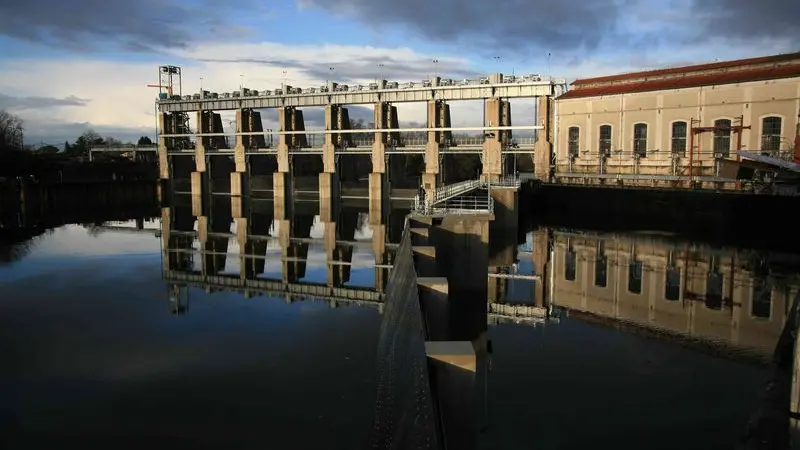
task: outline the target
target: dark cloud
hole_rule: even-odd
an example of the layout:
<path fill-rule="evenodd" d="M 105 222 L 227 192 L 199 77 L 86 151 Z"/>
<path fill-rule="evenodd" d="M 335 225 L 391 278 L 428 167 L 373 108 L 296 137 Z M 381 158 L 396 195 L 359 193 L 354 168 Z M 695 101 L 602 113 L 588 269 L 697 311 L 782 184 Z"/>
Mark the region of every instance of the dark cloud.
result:
<path fill-rule="evenodd" d="M 800 18 L 800 1 L 796 0 L 695 0 L 691 12 L 687 13 L 689 17 L 693 17 L 700 21 L 704 36 L 752 40 L 756 38 L 783 39 L 795 39 L 800 38 L 800 27 L 797 22 Z M 764 49 L 765 54 L 772 53 L 773 49 Z"/>
<path fill-rule="evenodd" d="M 569 50 L 579 48 L 591 49 L 596 47 L 602 39 L 615 31 L 619 12 L 631 0 L 596 0 L 576 1 L 554 0 L 441 0 L 437 1 L 421 0 L 302 0 L 302 4 L 315 6 L 331 13 L 340 14 L 345 13 L 354 15 L 364 22 L 378 28 L 388 24 L 398 24 L 406 26 L 430 39 L 453 44 L 470 44 L 470 49 L 483 48 L 482 53 L 495 53 L 504 57 L 518 56 L 519 52 L 527 53 L 532 49 Z"/>
<path fill-rule="evenodd" d="M 332 61 L 325 64 L 307 64 L 303 69 L 308 75 L 320 79 L 326 79 L 330 78 L 347 82 L 354 79 L 378 79 L 382 77 L 389 80 L 427 79 L 435 73 L 458 78 L 473 78 L 483 75 L 483 72 L 474 71 L 464 66 L 462 62 L 443 58 L 434 63 L 433 59 L 421 58 L 410 60 L 401 60 L 388 57 L 363 57 L 340 62 Z M 332 72 L 329 67 L 335 68 Z"/>
<path fill-rule="evenodd" d="M 64 106 L 86 106 L 91 100 L 79 98 L 74 96 L 70 96 L 62 98 L 42 97 L 16 97 L 0 94 L 0 109 L 15 110 L 20 110 L 46 108 Z"/>
<path fill-rule="evenodd" d="M 237 29 L 229 24 L 222 14 L 215 14 L 212 9 L 177 0 L 24 0 L 0 2 L 0 35 L 67 48 L 90 50 L 111 42 L 119 44 L 125 49 L 143 51 L 155 48 L 187 48 L 198 34 L 207 37 L 235 34 Z"/>
<path fill-rule="evenodd" d="M 800 16 L 800 0 L 574 0 L 435 0 L 298 0 L 302 5 L 315 7 L 333 14 L 354 17 L 367 26 L 380 30 L 388 25 L 398 25 L 406 28 L 416 37 L 450 45 L 486 57 L 497 56 L 508 60 L 528 58 L 535 55 L 543 56 L 547 52 L 585 56 L 598 49 L 625 50 L 632 52 L 644 52 L 665 45 L 695 45 L 707 39 L 792 39 L 800 37 L 797 21 Z M 765 49 L 763 53 L 772 53 L 775 49 Z"/>
<path fill-rule="evenodd" d="M 431 58 L 421 57 L 412 60 L 404 59 L 397 59 L 388 55 L 384 57 L 376 56 L 368 56 L 349 59 L 345 61 L 311 62 L 292 59 L 234 58 L 201 58 L 196 60 L 201 62 L 224 63 L 244 63 L 264 65 L 286 69 L 291 69 L 301 72 L 311 78 L 322 80 L 332 79 L 344 83 L 350 83 L 354 80 L 374 79 L 403 80 L 428 79 L 435 73 L 441 76 L 454 77 L 458 79 L 465 78 L 477 78 L 485 73 L 469 69 L 462 61 L 444 58 L 438 59 L 436 64 Z"/>

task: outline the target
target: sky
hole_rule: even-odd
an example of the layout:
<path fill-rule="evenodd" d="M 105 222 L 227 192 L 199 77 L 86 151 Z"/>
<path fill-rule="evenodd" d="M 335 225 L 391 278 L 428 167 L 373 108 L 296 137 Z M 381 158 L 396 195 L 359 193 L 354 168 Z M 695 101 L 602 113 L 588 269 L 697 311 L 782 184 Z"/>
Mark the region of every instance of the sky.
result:
<path fill-rule="evenodd" d="M 182 66 L 184 94 L 204 89 L 221 92 L 237 90 L 241 83 L 252 89 L 275 89 L 283 83 L 300 87 L 319 86 L 329 79 L 350 84 L 366 84 L 380 77 L 401 82 L 424 79 L 434 74 L 452 79 L 475 78 L 491 72 L 541 74 L 570 79 L 688 64 L 800 51 L 800 2 L 789 0 L 437 0 L 312 0 L 215 2 L 211 0 L 29 0 L 0 2 L 0 107 L 24 119 L 26 144 L 64 144 L 90 128 L 107 137 L 133 142 L 141 135 L 155 136 L 154 100 L 158 91 L 145 85 L 157 82 L 159 64 Z M 481 105 L 451 105 L 454 126 L 473 123 Z M 409 106 L 399 110 L 400 120 L 407 123 L 424 121 L 424 106 Z M 370 109 L 351 106 L 351 117 L 371 118 Z"/>

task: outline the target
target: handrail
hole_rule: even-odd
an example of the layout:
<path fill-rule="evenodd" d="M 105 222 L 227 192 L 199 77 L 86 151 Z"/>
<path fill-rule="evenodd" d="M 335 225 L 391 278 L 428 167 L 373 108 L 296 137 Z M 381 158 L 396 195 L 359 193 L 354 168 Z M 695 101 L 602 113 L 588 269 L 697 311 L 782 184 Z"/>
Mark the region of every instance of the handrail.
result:
<path fill-rule="evenodd" d="M 485 197 L 458 198 L 461 196 L 478 189 L 484 189 L 491 191 L 492 187 L 506 187 L 519 188 L 521 184 L 518 175 L 506 175 L 497 180 L 491 181 L 481 179 L 467 180 L 439 187 L 434 192 L 432 198 L 421 199 L 418 194 L 414 199 L 414 211 L 424 214 L 432 212 L 438 214 L 453 212 L 460 214 L 467 212 L 493 212 L 493 200 L 489 191 Z"/>

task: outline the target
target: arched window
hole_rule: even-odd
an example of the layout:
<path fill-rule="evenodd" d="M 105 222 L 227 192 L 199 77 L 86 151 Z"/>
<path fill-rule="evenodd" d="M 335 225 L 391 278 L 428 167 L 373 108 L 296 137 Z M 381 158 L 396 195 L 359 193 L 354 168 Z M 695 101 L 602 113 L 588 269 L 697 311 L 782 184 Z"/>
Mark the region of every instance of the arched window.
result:
<path fill-rule="evenodd" d="M 685 155 L 687 146 L 687 122 L 683 121 L 676 122 L 673 122 L 672 127 L 671 149 L 672 153 L 677 154 Z"/>
<path fill-rule="evenodd" d="M 772 288 L 773 288 L 771 280 L 764 277 L 754 277 L 753 282 L 753 294 L 751 308 L 751 314 L 753 317 L 769 319 L 771 315 L 772 299 Z"/>
<path fill-rule="evenodd" d="M 569 156 L 578 156 L 579 151 L 580 137 L 580 128 L 576 126 L 573 126 L 568 128 L 568 150 Z"/>
<path fill-rule="evenodd" d="M 565 256 L 565 269 L 564 276 L 565 280 L 570 281 L 575 281 L 576 277 L 577 261 L 577 255 L 571 243 L 568 243 L 567 250 Z"/>
<path fill-rule="evenodd" d="M 714 134 L 713 149 L 715 156 L 720 155 L 727 158 L 730 154 L 731 134 L 731 120 L 725 119 L 719 119 L 714 122 Z"/>
<path fill-rule="evenodd" d="M 608 155 L 611 153 L 612 143 L 612 129 L 611 125 L 603 125 L 599 127 L 599 141 L 598 145 L 599 153 L 603 155 Z"/>
<path fill-rule="evenodd" d="M 602 287 L 607 287 L 607 277 L 608 259 L 605 253 L 604 244 L 602 240 L 597 243 L 595 263 L 595 286 Z"/>
<path fill-rule="evenodd" d="M 628 292 L 638 294 L 642 294 L 642 286 L 644 269 L 643 262 L 633 259 L 629 262 Z"/>
<path fill-rule="evenodd" d="M 724 279 L 719 266 L 719 261 L 717 256 L 711 256 L 709 264 L 709 270 L 707 274 L 706 285 L 706 295 L 705 304 L 707 308 L 717 310 L 722 309 L 723 297 L 723 285 Z"/>
<path fill-rule="evenodd" d="M 634 133 L 633 146 L 634 154 L 641 157 L 645 157 L 647 152 L 647 124 L 639 123 L 634 125 Z"/>
<path fill-rule="evenodd" d="M 676 301 L 680 299 L 681 278 L 680 269 L 676 264 L 674 251 L 670 251 L 668 255 L 668 261 L 665 276 L 665 299 L 671 301 Z"/>
<path fill-rule="evenodd" d="M 781 140 L 782 117 L 770 116 L 762 119 L 761 151 L 764 152 L 772 152 L 780 150 Z"/>

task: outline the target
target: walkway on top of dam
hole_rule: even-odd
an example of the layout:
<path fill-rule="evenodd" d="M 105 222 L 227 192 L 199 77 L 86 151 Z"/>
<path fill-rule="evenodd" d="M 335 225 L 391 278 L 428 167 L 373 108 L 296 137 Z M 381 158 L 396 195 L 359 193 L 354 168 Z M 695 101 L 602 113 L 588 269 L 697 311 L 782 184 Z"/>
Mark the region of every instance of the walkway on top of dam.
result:
<path fill-rule="evenodd" d="M 491 180 L 486 178 L 467 180 L 438 187 L 434 190 L 424 190 L 414 198 L 414 213 L 430 216 L 441 217 L 451 215 L 494 214 L 494 200 L 492 196 L 492 189 L 511 189 L 516 191 L 521 187 L 520 179 L 515 176 L 506 176 L 495 180 Z"/>

